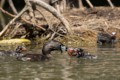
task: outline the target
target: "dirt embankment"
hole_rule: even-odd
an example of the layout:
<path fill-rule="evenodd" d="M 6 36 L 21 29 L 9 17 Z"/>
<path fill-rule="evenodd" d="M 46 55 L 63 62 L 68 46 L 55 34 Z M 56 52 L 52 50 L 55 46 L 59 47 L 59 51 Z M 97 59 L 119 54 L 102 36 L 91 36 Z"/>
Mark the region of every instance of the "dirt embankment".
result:
<path fill-rule="evenodd" d="M 71 44 L 76 46 L 76 45 L 80 46 L 78 45 L 96 45 L 97 38 L 97 34 L 102 31 L 104 30 L 105 31 L 109 33 L 114 32 L 118 33 L 117 34 L 117 38 L 119 41 L 120 37 L 120 19 L 119 21 L 120 17 L 120 8 L 110 9 L 112 8 L 106 7 L 97 7 L 99 8 L 90 9 L 86 9 L 83 11 L 78 10 L 80 9 L 75 9 L 67 11 L 63 14 L 65 18 L 69 21 L 71 27 L 75 34 L 66 36 L 64 39 L 61 39 L 65 42 L 66 42 L 71 45 Z M 58 20 L 51 14 L 45 10 L 42 11 L 42 12 L 46 18 L 47 19 L 47 23 L 42 17 L 41 19 L 41 15 L 35 15 L 37 19 L 38 18 L 39 18 L 38 23 L 42 25 L 47 24 L 48 24 L 48 23 L 52 25 L 54 24 L 58 24 L 61 22 Z M 40 14 L 36 12 L 34 12 L 37 14 Z M 42 10 L 41 8 L 40 10 Z"/>
<path fill-rule="evenodd" d="M 86 42 L 94 44 L 93 43 L 95 44 L 97 39 L 97 34 L 102 31 L 104 30 L 105 31 L 109 33 L 114 32 L 118 33 L 117 34 L 117 38 L 119 41 L 120 37 L 120 8 L 110 9 L 112 8 L 104 7 L 98 7 L 100 8 L 91 9 L 87 9 L 83 11 L 81 11 L 77 9 L 75 9 L 65 13 L 64 15 L 67 19 L 71 25 L 72 28 L 75 32 L 76 33 Z"/>

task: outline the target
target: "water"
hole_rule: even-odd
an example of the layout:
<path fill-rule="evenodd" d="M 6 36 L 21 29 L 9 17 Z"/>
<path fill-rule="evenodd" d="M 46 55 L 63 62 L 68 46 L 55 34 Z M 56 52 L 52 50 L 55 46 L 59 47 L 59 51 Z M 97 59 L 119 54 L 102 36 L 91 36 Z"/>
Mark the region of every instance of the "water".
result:
<path fill-rule="evenodd" d="M 120 66 L 119 68 L 120 62 L 120 49 L 118 48 L 92 48 L 88 51 L 98 56 L 98 59 L 91 60 L 89 59 L 83 59 L 71 58 L 65 53 L 62 54 L 58 52 L 53 52 L 52 56 L 54 56 L 49 60 L 51 61 L 39 62 L 26 62 L 18 61 L 14 58 L 16 57 L 0 57 L 0 80 L 119 80 L 120 78 Z"/>

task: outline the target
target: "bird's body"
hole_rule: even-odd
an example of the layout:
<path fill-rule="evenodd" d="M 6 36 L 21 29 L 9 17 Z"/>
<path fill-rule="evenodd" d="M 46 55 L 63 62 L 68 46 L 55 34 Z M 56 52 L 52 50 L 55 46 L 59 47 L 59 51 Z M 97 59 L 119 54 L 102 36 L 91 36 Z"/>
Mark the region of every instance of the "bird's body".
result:
<path fill-rule="evenodd" d="M 42 52 L 41 54 L 26 54 L 22 56 L 16 58 L 19 60 L 26 61 L 43 61 L 50 58 L 47 56 L 52 53 L 50 52 L 56 50 L 57 50 L 62 52 L 62 48 L 60 47 L 64 46 L 61 42 L 54 40 L 50 40 L 52 41 L 49 41 L 43 45 Z"/>
<path fill-rule="evenodd" d="M 82 58 L 95 59 L 98 57 L 96 56 L 91 54 L 85 51 L 84 49 L 80 48 L 68 48 L 67 51 L 69 55 L 69 56 L 73 57 Z"/>
<path fill-rule="evenodd" d="M 20 56 L 24 54 L 22 52 L 26 51 L 26 50 L 25 46 L 18 46 L 15 51 L 12 51 L 0 50 L 0 56 Z"/>
<path fill-rule="evenodd" d="M 97 43 L 101 45 L 106 44 L 111 44 L 115 43 L 116 37 L 116 33 L 114 32 L 111 33 L 113 34 L 107 33 L 100 33 L 98 34 L 98 38 Z"/>
<path fill-rule="evenodd" d="M 43 60 L 47 59 L 49 58 L 47 56 L 43 56 L 42 54 L 26 54 L 20 57 L 17 57 L 17 60 L 28 61 L 45 61 Z"/>

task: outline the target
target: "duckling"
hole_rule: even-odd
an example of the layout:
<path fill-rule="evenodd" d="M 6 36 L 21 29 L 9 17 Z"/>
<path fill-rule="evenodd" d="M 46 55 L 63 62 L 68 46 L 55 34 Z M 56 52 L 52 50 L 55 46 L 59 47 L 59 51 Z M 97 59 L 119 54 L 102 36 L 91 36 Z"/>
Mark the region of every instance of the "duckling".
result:
<path fill-rule="evenodd" d="M 0 55 L 2 56 L 6 55 L 4 56 L 17 56 L 24 55 L 21 53 L 27 50 L 25 46 L 16 46 L 18 47 L 14 50 L 16 51 L 10 51 L 0 50 Z"/>
<path fill-rule="evenodd" d="M 111 44 L 115 43 L 116 39 L 116 32 L 112 32 L 111 34 L 107 33 L 100 33 L 98 34 L 98 38 L 97 43 L 101 45 L 106 44 Z"/>
<path fill-rule="evenodd" d="M 81 48 L 67 48 L 67 52 L 69 56 L 74 57 L 72 56 L 79 58 L 83 58 L 92 59 L 96 59 L 98 57 L 87 52 L 85 52 L 85 50 Z"/>
<path fill-rule="evenodd" d="M 17 60 L 26 61 L 42 61 L 49 60 L 49 59 L 48 55 L 52 53 L 50 52 L 57 50 L 61 52 L 61 53 L 66 50 L 65 49 L 64 47 L 66 47 L 60 42 L 55 40 L 51 40 L 49 41 L 43 45 L 42 49 L 42 53 L 40 54 L 26 54 L 22 56 L 18 57 L 17 56 Z"/>

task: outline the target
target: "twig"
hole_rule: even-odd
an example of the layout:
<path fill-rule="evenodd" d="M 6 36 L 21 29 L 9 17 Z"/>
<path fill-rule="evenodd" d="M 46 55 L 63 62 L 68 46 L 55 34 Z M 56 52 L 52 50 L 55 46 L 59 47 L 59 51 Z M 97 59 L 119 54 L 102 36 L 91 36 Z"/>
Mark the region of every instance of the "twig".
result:
<path fill-rule="evenodd" d="M 0 15 L 1 19 L 0 17 L 0 22 L 2 26 L 2 29 L 5 25 L 5 20 L 3 15 L 1 11 L 0 10 Z"/>
<path fill-rule="evenodd" d="M 67 9 L 66 10 L 67 4 L 66 6 L 67 2 L 66 0 L 63 0 L 63 11 L 64 13 Z"/>
<path fill-rule="evenodd" d="M 106 29 L 104 27 L 104 31 L 108 31 L 107 30 L 109 27 L 108 23 L 105 21 Z"/>
<path fill-rule="evenodd" d="M 60 5 L 56 2 L 54 3 L 55 7 L 60 14 L 61 9 L 60 11 Z"/>
<path fill-rule="evenodd" d="M 50 38 L 50 40 L 53 39 L 55 34 L 59 35 L 60 36 L 65 36 L 53 30 L 52 31 L 52 27 L 50 23 L 41 11 L 37 8 L 36 7 L 37 12 L 38 10 L 41 15 L 42 15 L 49 26 L 49 28 L 53 33 Z M 57 27 L 61 24 L 59 24 L 55 27 Z"/>
<path fill-rule="evenodd" d="M 33 25 L 37 23 L 36 22 L 34 11 L 32 8 L 32 6 L 30 2 L 28 1 L 30 0 L 25 0 L 25 2 L 28 8 L 30 17 L 33 18 L 31 20 L 33 23 Z"/>
<path fill-rule="evenodd" d="M 30 2 L 38 5 L 42 7 L 53 14 L 56 18 L 60 20 L 67 29 L 69 33 L 72 33 L 73 32 L 70 27 L 69 23 L 57 10 L 51 6 L 41 0 L 29 0 Z"/>
<path fill-rule="evenodd" d="M 18 14 L 18 13 L 12 1 L 13 0 L 8 0 L 9 4 L 12 9 L 12 11 L 15 13 L 13 14 Z"/>
<path fill-rule="evenodd" d="M 37 7 L 36 9 L 43 17 L 47 23 L 50 28 L 51 28 L 51 24 L 44 15 Z"/>
<path fill-rule="evenodd" d="M 91 8 L 93 8 L 93 6 L 91 2 L 89 1 L 91 0 L 86 0 L 86 1 Z"/>
<path fill-rule="evenodd" d="M 16 16 L 6 11 L 2 8 L 0 6 L 0 10 L 4 13 L 12 17 L 14 17 Z"/>
<path fill-rule="evenodd" d="M 55 31 L 51 36 L 49 40 L 52 40 L 54 37 L 56 33 Z"/>
<path fill-rule="evenodd" d="M 16 33 L 17 29 L 22 25 L 22 23 L 18 23 L 18 25 L 17 23 L 15 27 L 10 34 L 12 38 Z"/>
<path fill-rule="evenodd" d="M 112 8 L 113 10 L 114 6 L 112 2 L 110 1 L 112 0 L 107 0 L 109 4 Z"/>
<path fill-rule="evenodd" d="M 1 18 L 0 19 L 2 27 L 6 26 L 5 25 L 5 20 L 3 15 L 1 11 L 0 12 L 0 16 Z M 1 0 L 0 7 L 4 7 L 5 1 L 6 0 Z"/>
<path fill-rule="evenodd" d="M 83 9 L 84 11 L 84 6 L 82 0 L 78 0 L 79 2 L 78 1 L 79 7 L 82 11 Z"/>
<path fill-rule="evenodd" d="M 32 6 L 30 2 L 28 1 L 30 0 L 25 0 L 27 6 L 29 11 L 30 16 L 32 17 L 31 21 L 33 22 L 32 25 L 34 25 L 38 27 L 39 28 L 40 28 L 45 31 L 46 29 L 36 24 L 36 20 L 34 12 L 32 8 Z"/>
<path fill-rule="evenodd" d="M 0 37 L 4 35 L 4 34 L 12 23 L 22 15 L 27 9 L 26 5 L 19 14 L 8 23 L 5 27 L 0 33 Z"/>
<path fill-rule="evenodd" d="M 56 32 L 52 30 L 52 27 L 50 23 L 41 11 L 37 8 L 35 9 L 43 16 L 49 27 L 49 28 L 53 33 L 54 34 L 56 34 Z M 52 35 L 50 39 L 51 40 L 54 36 L 55 35 Z M 52 38 L 52 36 L 53 36 L 53 37 Z"/>
<path fill-rule="evenodd" d="M 16 16 L 6 11 L 0 7 L 0 10 L 4 13 L 14 18 L 15 16 L 16 18 Z M 33 25 L 33 23 L 30 23 L 32 22 L 25 20 L 27 19 L 21 18 L 22 20 L 23 21 L 29 24 Z M 46 29 L 36 24 L 36 26 L 40 28 L 45 31 Z"/>
<path fill-rule="evenodd" d="M 5 1 L 7 0 L 1 0 L 0 6 L 3 7 L 4 7 Z"/>

